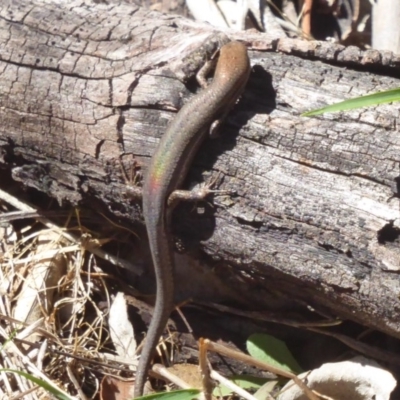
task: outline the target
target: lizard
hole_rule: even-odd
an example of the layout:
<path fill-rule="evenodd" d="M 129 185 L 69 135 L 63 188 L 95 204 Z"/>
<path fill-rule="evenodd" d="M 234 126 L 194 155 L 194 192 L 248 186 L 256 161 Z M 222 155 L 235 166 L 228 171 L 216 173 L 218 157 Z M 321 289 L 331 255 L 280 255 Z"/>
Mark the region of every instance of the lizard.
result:
<path fill-rule="evenodd" d="M 135 380 L 134 397 L 143 395 L 144 386 L 152 358 L 161 335 L 168 321 L 169 316 L 174 306 L 174 265 L 173 246 L 170 240 L 169 224 L 171 211 L 178 200 L 185 198 L 203 197 L 209 193 L 195 194 L 178 190 L 184 180 L 196 152 L 209 130 L 212 133 L 236 102 L 244 89 L 250 74 L 250 65 L 246 46 L 235 40 L 221 46 L 212 82 L 197 94 L 187 103 L 182 107 L 162 137 L 152 158 L 144 182 L 142 196 L 143 212 L 156 278 L 156 299 L 154 311 L 140 359 Z M 203 70 L 208 71 L 211 67 L 206 63 Z M 205 81 L 200 80 L 198 75 L 199 84 L 204 87 Z"/>

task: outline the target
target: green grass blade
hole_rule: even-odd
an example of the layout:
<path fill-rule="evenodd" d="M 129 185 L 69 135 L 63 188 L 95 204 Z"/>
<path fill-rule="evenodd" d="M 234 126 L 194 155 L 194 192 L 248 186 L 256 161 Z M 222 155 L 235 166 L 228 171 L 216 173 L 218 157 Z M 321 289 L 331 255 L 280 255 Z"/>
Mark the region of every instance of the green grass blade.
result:
<path fill-rule="evenodd" d="M 142 400 L 140 399 L 147 400 L 192 400 L 195 398 L 199 397 L 200 391 L 201 390 L 195 389 L 183 389 L 185 390 L 180 390 L 168 392 L 158 393 L 140 397 L 136 399 L 138 400 Z"/>
<path fill-rule="evenodd" d="M 291 353 L 284 342 L 270 335 L 264 334 L 252 334 L 248 339 L 246 344 L 249 354 L 253 357 L 270 365 L 292 373 L 297 374 L 303 370 L 301 368 Z"/>
<path fill-rule="evenodd" d="M 0 371 L 8 372 L 17 374 L 33 382 L 44 389 L 48 392 L 55 396 L 57 399 L 62 400 L 76 400 L 76 398 L 68 395 L 68 394 L 64 392 L 60 389 L 55 386 L 51 385 L 47 382 L 39 378 L 37 378 L 30 374 L 21 371 L 10 369 L 0 369 Z"/>
<path fill-rule="evenodd" d="M 249 375 L 242 374 L 240 375 L 233 375 L 228 377 L 229 381 L 233 382 L 233 383 L 241 388 L 246 390 L 251 389 L 258 389 L 266 383 L 267 379 L 253 376 Z M 214 388 L 213 395 L 216 397 L 226 397 L 232 394 L 232 390 L 224 385 L 225 384 L 220 383 L 217 387 Z"/>
<path fill-rule="evenodd" d="M 376 93 L 351 99 L 328 106 L 320 109 L 314 110 L 301 114 L 301 116 L 309 117 L 323 114 L 323 113 L 343 111 L 374 105 L 398 101 L 400 100 L 400 88 L 390 90 Z"/>

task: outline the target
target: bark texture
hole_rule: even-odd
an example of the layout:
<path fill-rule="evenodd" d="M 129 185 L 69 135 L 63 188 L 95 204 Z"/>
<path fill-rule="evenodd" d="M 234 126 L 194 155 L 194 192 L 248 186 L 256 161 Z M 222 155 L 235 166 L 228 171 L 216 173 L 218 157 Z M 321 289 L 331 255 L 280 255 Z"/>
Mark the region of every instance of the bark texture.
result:
<path fill-rule="evenodd" d="M 223 177 L 220 189 L 235 190 L 235 196 L 214 198 L 213 230 L 200 245 L 210 261 L 224 261 L 226 267 L 214 272 L 247 288 L 246 296 L 262 305 L 268 301 L 264 288 L 296 298 L 340 317 L 354 320 L 400 338 L 399 271 L 400 266 L 398 185 L 400 156 L 399 111 L 395 104 L 313 118 L 300 117 L 301 112 L 355 96 L 398 87 L 397 73 L 400 59 L 389 52 L 363 51 L 332 44 L 273 38 L 263 34 L 230 32 L 230 36 L 248 43 L 253 70 L 245 93 L 222 127 L 220 138 L 206 143 L 196 158 L 188 181 L 193 182 L 203 175 Z M 95 199 L 105 205 L 113 216 L 134 222 L 141 219 L 137 204 L 126 197 L 126 187 L 119 168 L 120 158 L 127 168 L 136 163 L 144 169 L 168 123 L 197 87 L 190 79 L 187 85 L 178 80 L 187 77 L 182 60 L 213 32 L 213 28 L 177 17 L 144 10 L 131 5 L 84 4 L 80 1 L 17 0 L 0 6 L 0 118 L 1 168 L 11 170 L 14 179 L 37 189 L 62 202 L 77 204 Z"/>

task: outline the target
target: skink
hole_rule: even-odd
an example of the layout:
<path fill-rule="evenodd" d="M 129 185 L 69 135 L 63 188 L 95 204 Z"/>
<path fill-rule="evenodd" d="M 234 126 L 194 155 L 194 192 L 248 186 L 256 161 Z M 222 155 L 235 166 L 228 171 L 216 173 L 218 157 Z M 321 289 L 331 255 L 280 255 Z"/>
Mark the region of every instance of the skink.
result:
<path fill-rule="evenodd" d="M 246 47 L 241 43 L 234 41 L 228 43 L 221 47 L 213 82 L 183 106 L 174 119 L 163 136 L 151 160 L 143 188 L 143 210 L 156 278 L 157 289 L 155 307 L 136 375 L 134 394 L 136 398 L 142 395 L 149 367 L 160 337 L 168 321 L 169 316 L 173 308 L 174 292 L 174 261 L 172 244 L 170 240 L 169 223 L 169 217 L 172 206 L 168 205 L 168 200 L 173 192 L 180 187 L 185 177 L 195 154 L 203 140 L 207 135 L 212 123 L 224 117 L 233 106 L 243 91 L 250 73 L 250 65 Z"/>

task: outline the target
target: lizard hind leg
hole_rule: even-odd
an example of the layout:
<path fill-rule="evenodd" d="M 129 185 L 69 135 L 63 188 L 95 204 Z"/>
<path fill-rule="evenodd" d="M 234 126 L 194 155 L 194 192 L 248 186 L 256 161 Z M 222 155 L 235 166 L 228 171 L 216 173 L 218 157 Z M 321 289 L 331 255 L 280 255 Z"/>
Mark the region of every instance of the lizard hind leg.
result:
<path fill-rule="evenodd" d="M 173 210 L 176 205 L 181 201 L 187 201 L 191 202 L 202 201 L 206 199 L 210 195 L 232 195 L 235 193 L 230 190 L 222 190 L 214 189 L 212 188 L 222 181 L 221 180 L 219 175 L 210 182 L 202 184 L 195 188 L 191 190 L 176 190 L 172 192 L 168 198 L 167 206 L 169 210 Z"/>

